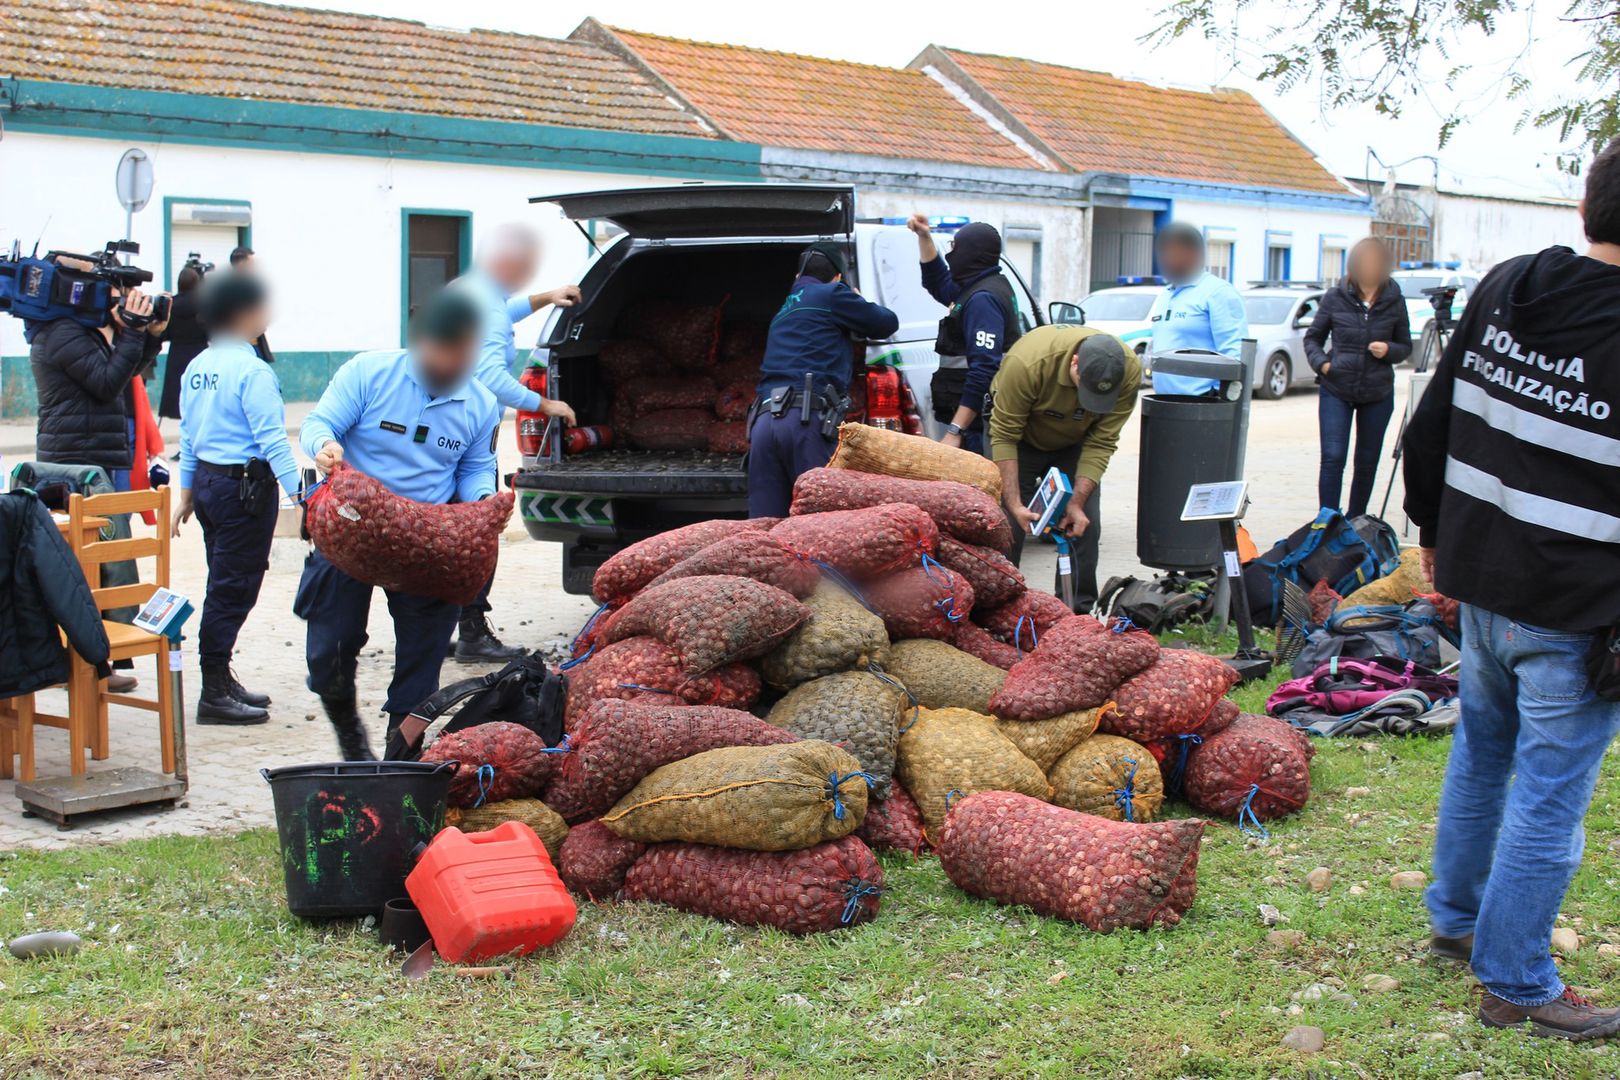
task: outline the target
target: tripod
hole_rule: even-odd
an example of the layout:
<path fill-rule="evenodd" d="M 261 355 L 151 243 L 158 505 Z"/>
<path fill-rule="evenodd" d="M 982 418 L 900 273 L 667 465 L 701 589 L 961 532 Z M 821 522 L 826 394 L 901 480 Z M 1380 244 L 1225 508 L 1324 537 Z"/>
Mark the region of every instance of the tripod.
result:
<path fill-rule="evenodd" d="M 1455 327 L 1452 317 L 1452 309 L 1457 289 L 1455 285 L 1422 290 L 1430 298 L 1434 311 L 1434 317 L 1422 336 L 1419 355 L 1413 371 L 1414 375 L 1424 374 L 1443 356 Z M 1403 449 L 1404 436 L 1412 411 L 1418 403 L 1409 399 L 1392 452 L 1392 466 L 1379 514 L 1379 518 L 1386 518 L 1394 484 L 1399 472 Z"/>

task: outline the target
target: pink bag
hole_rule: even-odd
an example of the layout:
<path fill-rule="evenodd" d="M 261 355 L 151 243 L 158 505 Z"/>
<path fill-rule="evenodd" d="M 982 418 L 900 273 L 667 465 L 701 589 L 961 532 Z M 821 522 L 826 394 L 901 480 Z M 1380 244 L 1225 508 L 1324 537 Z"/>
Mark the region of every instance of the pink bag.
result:
<path fill-rule="evenodd" d="M 1274 715 L 1303 704 L 1333 715 L 1344 715 L 1374 706 L 1393 693 L 1403 690 L 1416 690 L 1426 695 L 1434 705 L 1458 695 L 1458 680 L 1451 676 L 1441 675 L 1413 662 L 1380 656 L 1366 659 L 1338 657 L 1322 663 L 1311 675 L 1282 683 L 1267 700 L 1266 711 Z"/>

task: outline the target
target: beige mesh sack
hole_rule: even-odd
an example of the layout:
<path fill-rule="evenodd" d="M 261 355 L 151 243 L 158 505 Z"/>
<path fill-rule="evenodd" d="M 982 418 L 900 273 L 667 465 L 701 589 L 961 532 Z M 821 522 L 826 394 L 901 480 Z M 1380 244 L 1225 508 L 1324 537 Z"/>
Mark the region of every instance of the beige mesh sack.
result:
<path fill-rule="evenodd" d="M 918 703 L 925 708 L 959 708 L 988 715 L 990 698 L 1006 679 L 1007 672 L 961 650 L 946 642 L 932 639 L 906 639 L 892 645 L 883 664 L 884 671 L 906 686 Z"/>
<path fill-rule="evenodd" d="M 459 827 L 464 832 L 479 832 L 491 830 L 507 821 L 518 821 L 530 826 L 540 838 L 554 864 L 558 861 L 562 844 L 569 832 L 569 826 L 563 818 L 540 800 L 523 798 L 489 803 L 477 808 L 451 808 L 446 810 L 445 825 Z"/>
<path fill-rule="evenodd" d="M 866 608 L 844 588 L 824 579 L 804 602 L 812 613 L 810 619 L 799 627 L 776 649 L 763 658 L 759 667 L 766 682 L 780 689 L 787 689 L 813 679 L 885 659 L 889 640 L 882 618 Z"/>
<path fill-rule="evenodd" d="M 900 736 L 897 772 L 902 783 L 919 807 L 930 842 L 937 836 L 951 802 L 960 797 L 979 791 L 1011 791 L 1049 800 L 1052 788 L 1042 770 L 999 731 L 993 717 L 961 709 L 918 709 L 914 720 Z"/>
<path fill-rule="evenodd" d="M 998 467 L 982 455 L 943 444 L 924 437 L 886 430 L 861 423 L 840 424 L 837 447 L 828 467 L 919 480 L 953 480 L 978 488 L 999 502 L 1002 497 L 1002 485 Z"/>
<path fill-rule="evenodd" d="M 1119 736 L 1095 735 L 1080 743 L 1060 758 L 1050 771 L 1054 803 L 1065 808 L 1114 820 L 1142 823 L 1154 820 L 1164 800 L 1162 777 L 1156 759 L 1144 746 Z"/>
<path fill-rule="evenodd" d="M 1094 734 L 1102 714 L 1114 707 L 1111 702 L 1093 709 L 1072 711 L 1044 720 L 1026 721 L 997 719 L 997 728 L 1026 755 L 1036 762 L 1044 771 L 1050 772 L 1053 766 L 1064 754 Z"/>

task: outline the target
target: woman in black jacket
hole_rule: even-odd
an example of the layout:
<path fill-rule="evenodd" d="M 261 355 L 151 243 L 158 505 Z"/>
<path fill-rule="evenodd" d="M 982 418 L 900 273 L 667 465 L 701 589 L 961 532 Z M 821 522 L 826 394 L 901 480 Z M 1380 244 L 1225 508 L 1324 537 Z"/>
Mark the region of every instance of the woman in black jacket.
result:
<path fill-rule="evenodd" d="M 195 267 L 188 265 L 179 272 L 176 283 L 177 290 L 172 300 L 170 320 L 164 336 L 168 349 L 159 412 L 160 417 L 180 419 L 179 403 L 182 378 L 191 361 L 209 346 L 209 339 L 198 318 L 198 301 L 203 275 Z"/>
<path fill-rule="evenodd" d="M 1319 384 L 1319 415 L 1321 446 L 1319 497 L 1321 507 L 1338 508 L 1353 425 L 1355 432 L 1354 472 L 1345 513 L 1352 517 L 1366 513 L 1373 488 L 1384 438 L 1394 407 L 1394 368 L 1413 351 L 1407 309 L 1400 287 L 1390 277 L 1395 264 L 1390 249 L 1379 239 L 1368 237 L 1358 242 L 1349 253 L 1347 273 L 1342 282 L 1326 293 L 1304 340 L 1305 352 Z"/>

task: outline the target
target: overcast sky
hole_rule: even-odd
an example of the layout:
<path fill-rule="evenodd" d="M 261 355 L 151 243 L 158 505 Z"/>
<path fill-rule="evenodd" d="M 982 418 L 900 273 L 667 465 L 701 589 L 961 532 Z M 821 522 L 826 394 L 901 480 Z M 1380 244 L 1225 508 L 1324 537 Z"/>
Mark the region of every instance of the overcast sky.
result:
<path fill-rule="evenodd" d="M 1437 153 L 1442 186 L 1495 193 L 1574 194 L 1579 190 L 1553 167 L 1558 142 L 1551 133 L 1515 130 L 1523 105 L 1506 100 L 1495 76 L 1471 76 L 1459 89 L 1474 116 L 1442 152 L 1437 146 L 1440 109 L 1450 104 L 1445 89 L 1436 85 L 1431 100 L 1411 102 L 1399 121 L 1381 117 L 1370 108 L 1322 114 L 1313 85 L 1282 95 L 1235 72 L 1228 47 L 1190 39 L 1166 49 L 1150 50 L 1136 40 L 1155 25 L 1159 0 L 1035 3 L 1030 0 L 936 0 L 929 4 L 712 2 L 672 3 L 667 0 L 595 0 L 588 6 L 484 0 L 303 0 L 302 6 L 382 14 L 460 28 L 479 27 L 564 37 L 587 15 L 630 29 L 897 66 L 906 65 L 927 43 L 1011 55 L 1184 85 L 1227 85 L 1250 90 L 1340 175 L 1363 175 L 1370 147 L 1387 164 Z M 1567 61 L 1581 46 L 1580 35 L 1547 14 L 1506 18 L 1493 39 L 1479 38 L 1466 56 L 1452 58 L 1481 66 L 1522 49 L 1529 38 L 1537 95 L 1568 88 Z M 1427 183 L 1433 165 L 1419 160 L 1400 168 L 1401 179 Z M 1255 40 L 1266 31 L 1260 17 L 1250 17 L 1254 26 L 1240 26 L 1242 39 Z M 1445 65 L 1437 62 L 1433 80 L 1442 79 Z"/>

